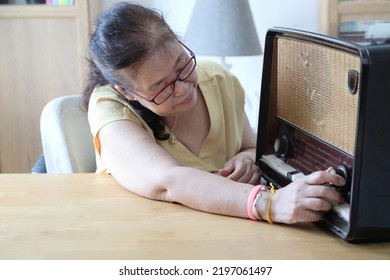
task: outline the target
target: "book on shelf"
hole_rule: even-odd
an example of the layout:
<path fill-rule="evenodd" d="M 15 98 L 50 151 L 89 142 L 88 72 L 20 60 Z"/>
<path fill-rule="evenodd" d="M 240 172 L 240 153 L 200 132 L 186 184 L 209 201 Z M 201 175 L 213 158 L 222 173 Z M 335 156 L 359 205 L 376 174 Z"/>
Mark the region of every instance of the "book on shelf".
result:
<path fill-rule="evenodd" d="M 75 0 L 46 0 L 46 5 L 57 6 L 73 6 L 75 4 Z"/>

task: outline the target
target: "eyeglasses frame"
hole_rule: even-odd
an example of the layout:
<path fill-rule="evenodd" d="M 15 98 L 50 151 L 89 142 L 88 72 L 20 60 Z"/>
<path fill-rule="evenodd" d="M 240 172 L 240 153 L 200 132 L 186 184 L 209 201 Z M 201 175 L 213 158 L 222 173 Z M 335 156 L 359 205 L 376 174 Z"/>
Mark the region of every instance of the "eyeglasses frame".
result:
<path fill-rule="evenodd" d="M 155 94 L 152 97 L 148 98 L 143 96 L 138 93 L 134 92 L 133 90 L 129 90 L 131 93 L 149 102 L 151 102 L 157 105 L 160 105 L 166 101 L 171 97 L 175 90 L 175 84 L 178 80 L 181 81 L 185 81 L 193 72 L 196 67 L 196 57 L 193 51 L 188 48 L 185 44 L 180 41 L 178 42 L 188 51 L 190 55 L 190 59 L 188 61 L 176 76 L 176 77 L 160 90 Z M 170 86 L 173 85 L 173 89 L 170 95 L 165 99 L 161 102 L 156 102 L 156 98 L 165 90 Z M 183 78 L 179 78 L 182 72 L 188 65 L 192 60 L 194 60 L 194 64 L 193 68 L 187 76 Z"/>

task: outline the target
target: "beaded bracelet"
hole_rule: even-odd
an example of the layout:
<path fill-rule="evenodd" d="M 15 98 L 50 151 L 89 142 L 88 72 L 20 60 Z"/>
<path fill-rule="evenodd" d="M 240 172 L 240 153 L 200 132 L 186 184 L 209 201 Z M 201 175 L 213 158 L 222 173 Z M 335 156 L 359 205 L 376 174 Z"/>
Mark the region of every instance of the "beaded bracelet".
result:
<path fill-rule="evenodd" d="M 276 191 L 275 187 L 271 184 L 270 193 L 270 195 L 268 203 L 267 210 L 266 214 L 268 223 L 273 224 L 273 222 L 271 218 L 271 214 L 270 211 L 272 199 L 273 196 Z"/>
<path fill-rule="evenodd" d="M 251 190 L 248 198 L 247 207 L 247 213 L 250 219 L 255 220 L 262 220 L 260 216 L 257 211 L 256 205 L 259 200 L 261 196 L 261 191 L 263 191 L 267 188 L 266 187 L 261 185 L 257 185 Z"/>

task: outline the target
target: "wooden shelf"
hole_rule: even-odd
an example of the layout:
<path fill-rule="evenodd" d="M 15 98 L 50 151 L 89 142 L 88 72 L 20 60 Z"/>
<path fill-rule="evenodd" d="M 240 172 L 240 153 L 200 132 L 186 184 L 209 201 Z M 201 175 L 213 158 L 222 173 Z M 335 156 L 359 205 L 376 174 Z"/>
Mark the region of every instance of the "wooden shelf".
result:
<path fill-rule="evenodd" d="M 95 16 L 100 9 L 100 1 L 86 0 L 80 0 L 73 6 L 21 5 L 0 5 L 0 32 L 5 38 L 0 45 L 0 74 L 0 125 L 2 129 L 0 133 L 0 173 L 21 173 L 30 172 L 33 165 L 42 152 L 40 133 L 40 117 L 43 107 L 51 100 L 59 96 L 74 94 L 80 94 L 85 84 L 86 68 L 86 52 L 89 36 Z"/>
<path fill-rule="evenodd" d="M 346 22 L 362 20 L 390 20 L 390 0 L 374 0 L 366 1 L 359 0 L 349 1 L 329 0 L 319 1 L 319 17 L 321 22 L 325 28 L 322 32 L 331 36 L 338 37 L 340 32 L 340 22 Z"/>
<path fill-rule="evenodd" d="M 42 5 L 36 4 L 38 5 L 0 5 L 0 18 L 15 18 L 13 19 L 22 18 L 73 18 L 79 16 L 80 4 L 77 4 L 73 6 L 54 6 Z"/>

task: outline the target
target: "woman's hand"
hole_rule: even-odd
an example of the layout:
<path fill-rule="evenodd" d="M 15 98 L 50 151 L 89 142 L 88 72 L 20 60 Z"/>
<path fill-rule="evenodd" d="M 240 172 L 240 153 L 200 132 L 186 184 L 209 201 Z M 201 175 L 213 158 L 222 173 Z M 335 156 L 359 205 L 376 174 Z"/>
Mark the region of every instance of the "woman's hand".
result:
<path fill-rule="evenodd" d="M 220 175 L 226 177 L 230 179 L 238 182 L 252 184 L 254 185 L 260 183 L 260 174 L 261 176 L 260 170 L 256 165 L 253 159 L 254 157 L 252 151 L 245 151 L 247 152 L 242 152 L 238 154 L 225 163 L 224 168 L 219 171 Z"/>
<path fill-rule="evenodd" d="M 318 171 L 306 176 L 298 179 L 285 187 L 278 190 L 274 195 L 272 200 L 271 213 L 272 221 L 290 224 L 300 222 L 313 222 L 321 220 L 322 216 L 322 213 L 330 210 L 334 204 L 339 204 L 343 202 L 342 194 L 328 185 L 331 184 L 338 186 L 343 186 L 346 182 L 341 176 L 323 171 Z"/>

